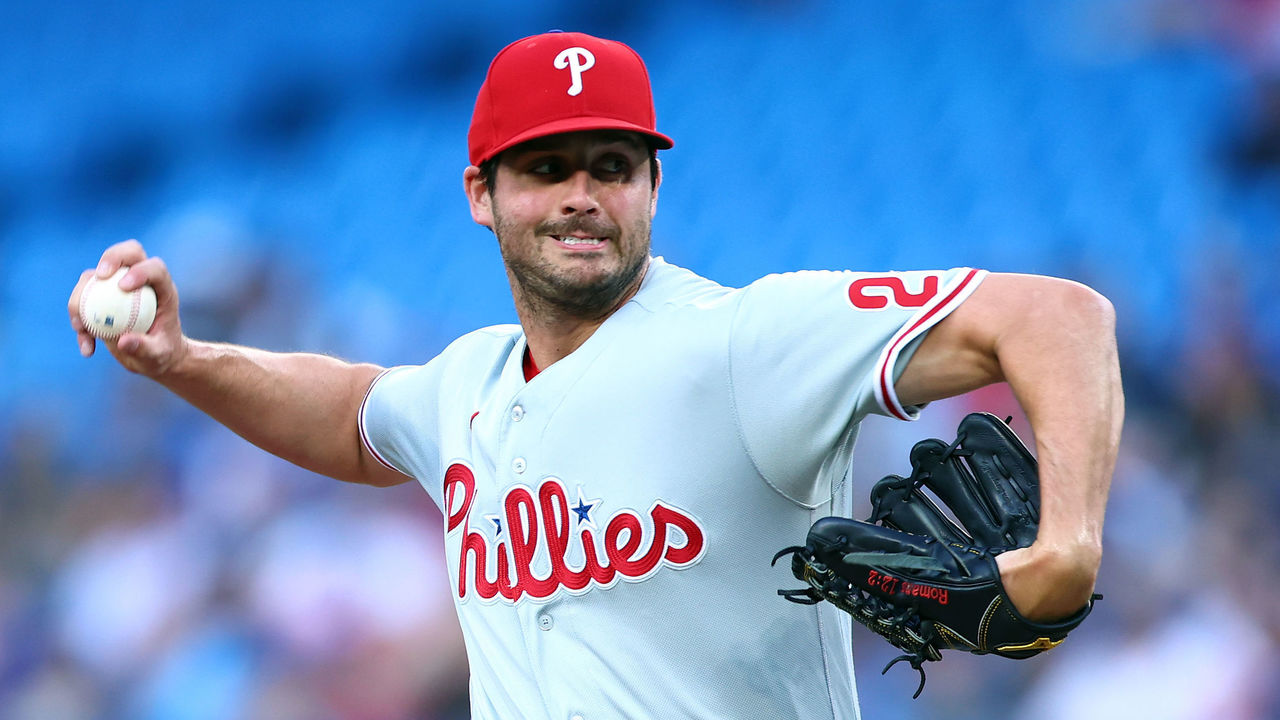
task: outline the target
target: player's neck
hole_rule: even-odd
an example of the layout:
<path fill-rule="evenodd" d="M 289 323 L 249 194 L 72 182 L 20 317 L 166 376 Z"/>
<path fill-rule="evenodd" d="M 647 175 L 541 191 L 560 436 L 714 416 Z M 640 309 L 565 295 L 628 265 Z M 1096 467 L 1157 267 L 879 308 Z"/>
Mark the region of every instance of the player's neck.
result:
<path fill-rule="evenodd" d="M 580 323 L 571 327 L 554 325 L 548 326 L 541 323 L 530 324 L 522 321 L 529 351 L 535 367 L 542 370 L 570 354 L 583 344 L 603 323 L 605 318 L 587 323 Z"/>
<path fill-rule="evenodd" d="M 585 343 L 610 316 L 629 301 L 637 292 L 646 273 L 642 272 L 633 285 L 625 291 L 611 308 L 598 316 L 582 317 L 542 303 L 534 302 L 517 292 L 515 298 L 516 311 L 525 334 L 530 355 L 536 368 L 543 370 L 572 353 Z"/>
<path fill-rule="evenodd" d="M 517 312 L 526 337 L 527 345 L 535 366 L 540 370 L 544 369 L 575 351 L 616 311 L 616 307 L 599 317 L 585 318 L 544 309 L 535 310 L 526 303 L 517 302 Z M 631 292 L 619 303 L 619 307 L 635 293 Z"/>

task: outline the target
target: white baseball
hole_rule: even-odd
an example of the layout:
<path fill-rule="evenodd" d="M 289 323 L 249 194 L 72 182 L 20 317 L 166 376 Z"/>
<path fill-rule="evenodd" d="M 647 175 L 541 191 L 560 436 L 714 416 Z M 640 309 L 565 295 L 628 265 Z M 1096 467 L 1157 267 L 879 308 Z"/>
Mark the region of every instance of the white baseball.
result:
<path fill-rule="evenodd" d="M 79 312 L 82 322 L 89 333 L 102 340 L 113 340 L 127 332 L 146 333 L 154 321 L 157 304 L 155 292 L 151 286 L 145 285 L 130 292 L 123 292 L 117 285 L 129 268 L 121 267 L 113 276 L 104 280 L 94 275 L 85 286 L 80 297 Z"/>

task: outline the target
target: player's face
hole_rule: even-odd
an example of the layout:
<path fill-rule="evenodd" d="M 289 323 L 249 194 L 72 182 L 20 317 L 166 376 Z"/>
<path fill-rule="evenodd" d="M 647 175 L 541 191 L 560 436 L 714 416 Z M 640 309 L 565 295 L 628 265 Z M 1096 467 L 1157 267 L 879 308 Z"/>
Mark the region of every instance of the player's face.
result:
<path fill-rule="evenodd" d="M 656 209 L 656 188 L 650 177 L 649 150 L 636 134 L 607 131 L 558 134 L 521 144 L 503 153 L 496 169 L 492 194 L 483 184 L 467 183 L 475 219 L 495 230 L 517 302 L 535 311 L 543 308 L 577 317 L 601 317 L 615 308 L 638 287 L 649 256 L 652 217 Z"/>

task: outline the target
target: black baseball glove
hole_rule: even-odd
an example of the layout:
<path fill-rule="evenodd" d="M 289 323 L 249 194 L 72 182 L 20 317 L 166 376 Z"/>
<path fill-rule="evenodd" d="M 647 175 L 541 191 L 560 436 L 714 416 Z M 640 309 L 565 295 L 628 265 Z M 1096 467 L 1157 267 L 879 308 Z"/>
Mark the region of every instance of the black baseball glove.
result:
<path fill-rule="evenodd" d="M 1022 659 L 1057 646 L 1088 615 L 1097 596 L 1075 614 L 1053 624 L 1028 621 L 1014 607 L 1005 592 L 995 559 L 1000 552 L 1032 544 L 1040 522 L 1037 461 L 1005 421 L 987 413 L 971 413 L 960 423 L 957 439 L 949 444 L 937 439 L 920 440 L 911 450 L 911 477 L 886 476 L 872 488 L 873 515 L 865 522 L 839 517 L 822 518 L 810 527 L 805 545 L 783 549 L 773 560 L 792 554 L 792 572 L 809 587 L 778 592 L 790 601 L 807 604 L 829 601 L 905 652 L 883 668 L 905 659 L 922 674 L 916 698 L 924 688 L 923 662 L 940 660 L 944 648 Z M 921 488 L 930 489 L 954 515 L 953 521 Z"/>

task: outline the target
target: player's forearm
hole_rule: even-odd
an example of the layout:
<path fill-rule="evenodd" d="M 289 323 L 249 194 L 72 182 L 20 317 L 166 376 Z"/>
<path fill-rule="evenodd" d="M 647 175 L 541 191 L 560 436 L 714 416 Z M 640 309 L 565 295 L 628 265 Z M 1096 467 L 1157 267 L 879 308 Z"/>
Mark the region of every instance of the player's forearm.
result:
<path fill-rule="evenodd" d="M 372 365 L 353 365 L 334 358 L 316 354 L 271 352 L 246 347 L 186 340 L 182 358 L 155 380 L 244 438 L 267 451 L 310 470 L 346 481 L 369 482 L 372 476 L 362 460 L 357 422 L 360 404 L 369 384 L 381 369 Z"/>
<path fill-rule="evenodd" d="M 1041 520 L 1038 544 L 1045 550 L 1058 550 L 1073 556 L 1076 562 L 1092 562 L 1095 571 L 1100 556 L 1104 512 L 1119 443 L 1124 407 L 1116 347 L 1114 310 L 1106 299 L 1083 286 L 1060 281 L 1044 285 L 1020 320 L 997 338 L 996 351 L 1002 374 L 1014 390 L 1034 429 L 1041 476 Z"/>

